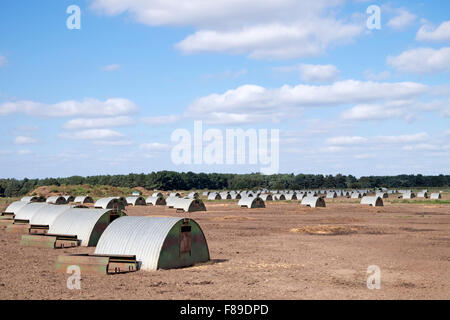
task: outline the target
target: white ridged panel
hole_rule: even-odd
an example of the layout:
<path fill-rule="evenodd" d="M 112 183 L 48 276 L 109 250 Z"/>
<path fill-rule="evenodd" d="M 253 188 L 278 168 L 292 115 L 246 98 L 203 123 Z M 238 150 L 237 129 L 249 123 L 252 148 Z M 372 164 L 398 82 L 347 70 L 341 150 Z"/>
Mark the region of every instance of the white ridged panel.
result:
<path fill-rule="evenodd" d="M 48 231 L 49 234 L 70 235 L 76 235 L 79 241 L 81 239 L 81 246 L 88 246 L 90 236 L 94 227 L 100 218 L 106 213 L 110 211 L 105 209 L 94 209 L 72 208 L 59 215 L 50 227 Z"/>
<path fill-rule="evenodd" d="M 68 205 L 48 205 L 44 207 L 43 207 L 36 212 L 30 220 L 30 224 L 34 225 L 38 225 L 51 226 L 58 216 L 68 210 L 72 208 L 72 206 Z"/>
<path fill-rule="evenodd" d="M 28 202 L 22 201 L 14 201 L 6 208 L 4 212 L 6 213 L 10 213 L 14 214 L 26 205 L 28 204 Z"/>
<path fill-rule="evenodd" d="M 31 220 L 36 212 L 42 208 L 50 205 L 51 204 L 34 202 L 32 203 L 28 203 L 16 212 L 14 219 L 17 220 Z"/>
<path fill-rule="evenodd" d="M 168 217 L 145 217 L 127 216 L 118 218 L 111 223 L 103 233 L 97 245 L 95 252 L 97 254 L 116 255 L 135 255 L 137 260 L 141 262 L 141 270 L 156 270 L 158 266 L 158 262 L 163 243 L 172 228 L 182 218 Z"/>

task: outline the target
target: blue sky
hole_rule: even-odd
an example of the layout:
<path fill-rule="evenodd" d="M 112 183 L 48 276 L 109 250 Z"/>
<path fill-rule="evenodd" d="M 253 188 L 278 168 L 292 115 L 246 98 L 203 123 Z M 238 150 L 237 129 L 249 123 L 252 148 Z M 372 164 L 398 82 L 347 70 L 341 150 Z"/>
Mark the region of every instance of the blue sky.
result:
<path fill-rule="evenodd" d="M 194 120 L 202 120 L 204 129 L 224 130 L 231 128 L 280 130 L 280 172 L 365 175 L 422 174 L 449 174 L 450 146 L 450 3 L 446 1 L 365 1 L 361 0 L 267 1 L 262 6 L 261 1 L 146 1 L 126 0 L 48 1 L 2 1 L 0 8 L 0 177 L 37 177 L 151 172 L 161 170 L 205 172 L 257 172 L 261 165 L 175 164 L 171 159 L 171 134 L 177 127 L 193 131 Z M 381 29 L 368 30 L 366 10 L 372 4 L 381 8 Z M 76 4 L 81 10 L 81 29 L 68 30 L 66 8 Z"/>

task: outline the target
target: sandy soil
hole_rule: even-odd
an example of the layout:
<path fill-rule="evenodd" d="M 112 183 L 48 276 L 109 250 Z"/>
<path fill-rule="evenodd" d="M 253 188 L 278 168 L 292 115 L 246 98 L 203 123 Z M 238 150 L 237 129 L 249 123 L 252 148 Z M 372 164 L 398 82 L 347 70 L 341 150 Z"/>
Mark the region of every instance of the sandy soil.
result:
<path fill-rule="evenodd" d="M 387 204 L 379 208 L 363 207 L 353 200 L 335 201 L 327 199 L 327 207 L 314 209 L 303 208 L 297 203 L 267 202 L 267 209 L 239 209 L 235 202 L 206 202 L 207 212 L 190 214 L 201 226 L 207 238 L 212 260 L 208 263 L 187 268 L 151 272 L 141 271 L 129 274 L 103 276 L 83 275 L 81 290 L 67 290 L 66 282 L 69 275 L 55 272 L 54 267 L 57 256 L 64 253 L 93 252 L 93 248 L 79 248 L 59 250 L 41 249 L 20 246 L 20 235 L 7 233 L 0 229 L 0 299 L 450 299 L 450 205 Z M 163 207 L 137 207 L 127 209 L 129 215 L 160 215 L 181 216 L 170 209 Z M 367 267 L 375 264 L 381 268 L 381 290 L 369 290 L 366 285 Z"/>

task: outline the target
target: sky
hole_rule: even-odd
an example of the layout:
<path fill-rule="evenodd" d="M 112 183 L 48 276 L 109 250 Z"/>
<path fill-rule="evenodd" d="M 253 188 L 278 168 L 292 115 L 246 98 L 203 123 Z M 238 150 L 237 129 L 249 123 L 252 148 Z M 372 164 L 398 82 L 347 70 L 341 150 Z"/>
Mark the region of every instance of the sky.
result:
<path fill-rule="evenodd" d="M 172 138 L 177 129 L 185 129 L 194 136 L 194 121 L 201 121 L 204 132 L 210 129 L 225 136 L 226 130 L 279 130 L 279 164 L 276 172 L 287 173 L 374 175 L 423 174 L 450 174 L 450 1 L 278 0 L 163 1 L 119 0 L 1 1 L 0 9 L 0 178 L 35 178 L 138 173 L 165 170 L 203 172 L 245 173 L 261 171 L 261 163 L 228 164 L 219 162 L 179 163 L 173 160 L 173 149 L 181 142 Z M 379 13 L 368 10 L 369 6 L 377 6 Z M 80 14 L 70 9 L 73 5 L 80 9 Z"/>

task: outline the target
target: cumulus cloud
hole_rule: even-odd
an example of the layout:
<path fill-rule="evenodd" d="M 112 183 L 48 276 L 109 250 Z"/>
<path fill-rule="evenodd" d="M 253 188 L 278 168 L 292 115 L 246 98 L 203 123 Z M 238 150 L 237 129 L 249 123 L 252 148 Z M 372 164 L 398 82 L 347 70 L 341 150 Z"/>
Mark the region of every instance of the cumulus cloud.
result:
<path fill-rule="evenodd" d="M 350 109 L 345 111 L 341 115 L 341 119 L 346 120 L 364 121 L 367 120 L 384 120 L 397 117 L 403 117 L 407 115 L 405 108 L 400 107 L 385 105 L 363 104 L 358 105 Z"/>
<path fill-rule="evenodd" d="M 197 99 L 187 107 L 186 116 L 205 120 L 211 123 L 229 123 L 235 121 L 241 123 L 268 121 L 278 121 L 287 117 L 292 117 L 301 112 L 301 108 L 309 107 L 332 106 L 359 103 L 365 103 L 388 99 L 389 100 L 409 99 L 421 95 L 428 90 L 428 86 L 412 82 L 385 83 L 377 82 L 367 82 L 352 80 L 338 81 L 330 85 L 306 85 L 302 84 L 295 86 L 284 85 L 280 88 L 270 89 L 255 85 L 244 85 L 221 94 L 212 94 Z"/>
<path fill-rule="evenodd" d="M 16 136 L 14 140 L 14 144 L 19 145 L 31 144 L 35 144 L 37 141 L 37 140 L 31 137 L 25 136 Z"/>
<path fill-rule="evenodd" d="M 126 126 L 134 124 L 135 122 L 133 118 L 126 116 L 119 116 L 121 117 L 99 118 L 94 119 L 90 118 L 80 118 L 71 120 L 65 123 L 63 126 L 64 129 L 83 129 L 102 128 L 106 128 Z"/>
<path fill-rule="evenodd" d="M 404 29 L 405 28 L 410 25 L 416 20 L 417 16 L 409 12 L 408 10 L 404 9 L 398 9 L 397 11 L 397 15 L 388 21 L 387 25 L 392 28 L 398 30 Z"/>
<path fill-rule="evenodd" d="M 118 64 L 110 64 L 112 65 L 108 65 L 101 67 L 101 70 L 107 72 L 116 71 L 120 69 L 120 65 Z"/>
<path fill-rule="evenodd" d="M 28 155 L 32 154 L 32 151 L 31 150 L 23 149 L 16 152 L 18 153 L 16 154 L 21 155 Z"/>
<path fill-rule="evenodd" d="M 99 140 L 91 142 L 96 145 L 107 146 L 128 146 L 133 144 L 134 142 L 130 140 L 116 140 L 112 141 L 102 140 Z"/>
<path fill-rule="evenodd" d="M 340 136 L 336 137 L 328 138 L 326 141 L 327 144 L 336 145 L 354 145 L 366 143 L 368 139 L 363 137 L 357 136 Z"/>
<path fill-rule="evenodd" d="M 181 117 L 182 116 L 176 115 L 168 115 L 166 116 L 144 117 L 141 121 L 146 124 L 154 126 L 158 126 L 176 123 L 176 122 L 180 121 Z"/>
<path fill-rule="evenodd" d="M 205 1 L 201 0 L 179 1 L 172 0 L 162 1 L 153 0 L 145 1 L 125 0 L 121 1 L 111 0 L 94 0 L 92 7 L 97 10 L 108 15 L 117 15 L 127 12 L 138 22 L 151 26 L 169 25 L 174 26 L 192 26 L 197 30 L 175 46 L 186 53 L 209 52 L 222 52 L 236 54 L 246 54 L 253 58 L 287 58 L 311 56 L 323 53 L 328 47 L 348 42 L 364 31 L 363 22 L 351 22 L 338 20 L 333 12 L 337 8 L 341 8 L 345 0 L 320 0 L 312 1 L 270 0 L 266 1 L 252 0 L 247 1 L 229 0 Z"/>
<path fill-rule="evenodd" d="M 81 101 L 70 100 L 61 102 L 54 104 L 48 104 L 25 100 L 10 102 L 6 102 L 0 105 L 0 116 L 4 116 L 17 113 L 20 113 L 36 117 L 59 117 L 82 116 L 115 116 L 128 114 L 136 112 L 138 108 L 132 101 L 121 98 L 111 98 L 104 101 L 97 100 L 97 99 L 88 98 Z"/>
<path fill-rule="evenodd" d="M 449 41 L 450 39 L 450 21 L 446 21 L 441 23 L 441 25 L 436 28 L 432 27 L 433 26 L 426 25 L 422 26 L 418 31 L 416 35 L 416 40 L 421 41 L 435 41 L 433 42 Z"/>
<path fill-rule="evenodd" d="M 85 130 L 73 132 L 67 133 L 69 132 L 61 133 L 59 136 L 64 139 L 79 140 L 97 140 L 109 139 L 122 138 L 124 135 L 118 132 L 108 129 L 91 129 L 89 130 Z"/>
<path fill-rule="evenodd" d="M 325 142 L 329 145 L 334 146 L 352 146 L 365 145 L 366 147 L 374 145 L 379 145 L 385 147 L 389 145 L 405 144 L 410 143 L 421 143 L 431 139 L 427 132 L 421 132 L 419 133 L 400 135 L 393 135 L 387 136 L 381 135 L 372 137 L 352 136 L 339 136 L 335 137 L 327 138 Z"/>
<path fill-rule="evenodd" d="M 165 144 L 154 142 L 150 143 L 145 143 L 140 145 L 140 150 L 152 152 L 161 152 L 170 150 L 170 145 L 166 144 Z"/>
<path fill-rule="evenodd" d="M 406 143 L 421 142 L 425 141 L 429 139 L 429 135 L 425 132 L 420 132 L 422 133 L 391 136 L 378 136 L 374 138 L 375 143 L 376 142 L 385 143 Z"/>
<path fill-rule="evenodd" d="M 427 74 L 441 72 L 450 72 L 450 47 L 445 47 L 440 49 L 424 48 L 412 49 L 404 52 L 397 56 L 391 56 L 387 58 L 387 62 L 396 69 L 403 72 L 422 74 Z"/>
<path fill-rule="evenodd" d="M 0 67 L 2 67 L 6 65 L 8 61 L 6 57 L 1 55 L 0 56 Z"/>
<path fill-rule="evenodd" d="M 329 82 L 337 79 L 339 72 L 338 68 L 332 64 L 324 65 L 301 64 L 300 65 L 284 67 L 277 67 L 273 69 L 281 72 L 288 72 L 295 71 L 300 73 L 300 77 L 303 81 L 312 82 Z"/>

